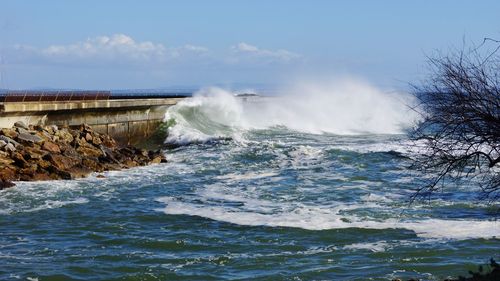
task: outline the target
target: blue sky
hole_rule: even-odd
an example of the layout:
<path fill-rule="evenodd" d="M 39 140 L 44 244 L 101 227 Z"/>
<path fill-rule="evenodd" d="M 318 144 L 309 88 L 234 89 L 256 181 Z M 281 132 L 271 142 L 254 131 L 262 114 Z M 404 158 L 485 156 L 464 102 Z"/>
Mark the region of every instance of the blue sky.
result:
<path fill-rule="evenodd" d="M 2 76 L 0 88 L 22 89 L 27 88 L 70 88 L 93 89 L 194 87 L 212 85 L 235 87 L 243 85 L 280 85 L 297 79 L 316 77 L 355 76 L 385 88 L 402 88 L 425 75 L 425 56 L 441 50 L 462 46 L 463 42 L 480 43 L 484 37 L 500 38 L 500 1 L 292 1 L 269 0 L 227 1 L 189 1 L 38 1 L 0 0 L 0 64 Z"/>

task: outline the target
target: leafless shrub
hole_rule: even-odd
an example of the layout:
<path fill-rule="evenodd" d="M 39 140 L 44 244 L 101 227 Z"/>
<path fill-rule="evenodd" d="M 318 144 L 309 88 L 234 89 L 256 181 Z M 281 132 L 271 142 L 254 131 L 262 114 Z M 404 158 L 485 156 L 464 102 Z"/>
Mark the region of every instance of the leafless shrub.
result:
<path fill-rule="evenodd" d="M 412 199 L 431 194 L 442 187 L 447 186 L 458 181 L 463 182 L 468 180 L 471 186 L 479 186 L 485 198 L 495 201 L 500 198 L 500 57 L 498 53 L 500 46 L 500 41 L 486 38 L 480 46 L 466 50 L 457 51 L 450 54 L 429 58 L 431 74 L 420 86 L 414 86 L 414 94 L 420 103 L 416 108 L 422 115 L 422 120 L 410 134 L 415 143 L 421 145 L 424 151 L 422 155 L 416 159 L 415 166 L 427 175 L 432 175 L 421 186 Z M 494 47 L 486 48 L 486 44 Z"/>

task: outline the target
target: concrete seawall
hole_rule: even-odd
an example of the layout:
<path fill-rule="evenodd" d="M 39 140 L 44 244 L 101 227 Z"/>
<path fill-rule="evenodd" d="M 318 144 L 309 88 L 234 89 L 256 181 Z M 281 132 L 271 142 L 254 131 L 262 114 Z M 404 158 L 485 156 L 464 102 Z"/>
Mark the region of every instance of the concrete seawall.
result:
<path fill-rule="evenodd" d="M 14 123 L 21 120 L 27 124 L 36 125 L 58 125 L 77 126 L 84 123 L 93 127 L 96 132 L 108 134 L 117 140 L 121 144 L 136 144 L 146 139 L 156 130 L 163 120 L 166 109 L 184 98 L 180 97 L 173 97 L 171 98 L 139 99 L 127 99 L 80 101 L 24 102 L 8 102 L 0 103 L 0 128 L 8 128 L 12 127 Z"/>

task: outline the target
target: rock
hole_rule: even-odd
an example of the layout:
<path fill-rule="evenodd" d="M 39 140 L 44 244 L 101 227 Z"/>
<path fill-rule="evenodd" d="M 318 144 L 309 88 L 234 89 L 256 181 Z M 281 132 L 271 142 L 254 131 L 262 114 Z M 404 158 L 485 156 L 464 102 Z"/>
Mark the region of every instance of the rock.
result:
<path fill-rule="evenodd" d="M 89 168 L 90 169 L 97 172 L 102 172 L 104 169 L 102 164 L 101 164 L 97 161 L 93 159 L 89 158 L 86 158 L 82 160 L 82 165 Z"/>
<path fill-rule="evenodd" d="M 8 143 L 3 149 L 8 152 L 12 152 L 16 151 L 16 150 L 15 146 L 11 143 Z"/>
<path fill-rule="evenodd" d="M 104 135 L 102 138 L 102 141 L 103 145 L 109 148 L 116 148 L 117 146 L 116 142 L 108 135 Z"/>
<path fill-rule="evenodd" d="M 93 171 L 86 167 L 82 166 L 80 167 L 74 167 L 68 170 L 68 171 L 70 174 L 72 179 L 79 178 L 83 178 L 87 176 L 91 173 L 93 172 Z"/>
<path fill-rule="evenodd" d="M 81 146 L 76 149 L 77 153 L 78 151 L 82 156 L 89 157 L 100 157 L 104 155 L 102 151 L 101 150 L 94 147 L 82 146 Z"/>
<path fill-rule="evenodd" d="M 67 170 L 78 164 L 80 162 L 72 158 L 58 154 L 48 154 L 45 158 L 45 160 L 49 161 L 51 164 L 59 170 Z"/>
<path fill-rule="evenodd" d="M 17 180 L 18 178 L 17 170 L 15 166 L 10 165 L 6 165 L 8 166 L 4 166 L 1 170 L 0 168 L 0 180 L 6 181 L 10 181 Z"/>
<path fill-rule="evenodd" d="M 19 128 L 26 129 L 24 130 L 29 130 L 29 127 L 22 121 L 18 121 L 14 123 L 14 127 Z"/>
<path fill-rule="evenodd" d="M 79 128 L 79 129 L 81 132 L 85 132 L 92 133 L 93 131 L 92 127 L 87 124 L 81 124 Z"/>
<path fill-rule="evenodd" d="M 97 136 L 94 136 L 92 139 L 92 144 L 96 146 L 99 146 L 101 143 L 102 145 L 102 143 L 101 139 Z"/>
<path fill-rule="evenodd" d="M 85 139 L 87 142 L 91 142 L 93 139 L 92 135 L 90 133 L 86 133 L 85 135 Z"/>
<path fill-rule="evenodd" d="M 60 147 L 56 144 L 52 142 L 46 141 L 45 141 L 42 146 L 42 149 L 48 151 L 52 153 L 61 153 Z"/>
<path fill-rule="evenodd" d="M 71 143 L 76 147 L 95 147 L 91 144 L 89 144 L 85 138 L 86 137 L 77 137 L 79 136 L 75 137 L 73 142 Z"/>
<path fill-rule="evenodd" d="M 13 152 L 11 155 L 12 160 L 14 160 L 14 163 L 19 167 L 25 167 L 29 166 L 29 164 L 24 158 L 22 154 L 18 152 Z"/>
<path fill-rule="evenodd" d="M 40 137 L 45 141 L 52 141 L 53 139 L 53 138 L 48 132 L 44 131 L 40 131 L 35 134 Z"/>
<path fill-rule="evenodd" d="M 51 163 L 48 161 L 41 159 L 37 161 L 38 166 L 42 169 L 46 170 L 47 169 L 51 166 Z"/>
<path fill-rule="evenodd" d="M 105 176 L 101 174 L 99 174 L 95 176 L 97 177 L 95 178 L 105 178 Z"/>
<path fill-rule="evenodd" d="M 20 123 L 12 129 L 0 129 L 0 180 L 5 181 L 21 180 L 25 181 L 59 179 L 73 179 L 87 176 L 90 172 L 100 172 L 157 163 L 166 162 L 164 155 L 159 151 L 150 151 L 136 148 L 132 146 L 124 147 L 118 147 L 115 141 L 108 135 L 102 135 L 94 131 L 87 125 L 80 126 L 78 130 L 70 129 L 66 126 L 60 129 L 56 126 L 26 126 Z"/>
<path fill-rule="evenodd" d="M 30 133 L 26 133 L 22 132 L 24 133 L 19 133 L 17 139 L 20 140 L 30 143 L 40 143 L 44 140 L 42 138 L 36 135 L 28 134 Z"/>
<path fill-rule="evenodd" d="M 33 147 L 27 147 L 22 151 L 23 153 L 23 157 L 28 160 L 31 159 L 41 159 L 46 156 L 49 152 Z"/>
<path fill-rule="evenodd" d="M 101 145 L 100 148 L 103 153 L 103 158 L 109 162 L 117 164 L 120 162 L 114 157 L 113 152 L 109 147 Z"/>
<path fill-rule="evenodd" d="M 0 180 L 0 190 L 8 188 L 15 186 L 15 184 L 10 181 L 2 180 Z"/>
<path fill-rule="evenodd" d="M 158 164 L 162 162 L 162 157 L 160 156 L 156 156 L 156 157 L 152 159 L 149 163 L 150 164 Z"/>
<path fill-rule="evenodd" d="M 0 155 L 0 169 L 15 162 L 14 160 L 9 157 L 2 155 Z"/>
<path fill-rule="evenodd" d="M 55 132 L 55 136 L 57 136 L 59 140 L 66 143 L 70 143 L 73 142 L 74 138 L 71 133 L 69 133 L 68 129 L 64 128 L 64 129 L 59 130 Z"/>
<path fill-rule="evenodd" d="M 22 128 L 18 127 L 20 128 L 16 128 L 17 133 L 19 134 L 23 133 L 26 134 L 30 134 L 29 130 Z"/>
<path fill-rule="evenodd" d="M 11 138 L 4 135 L 0 135 L 0 140 L 2 140 L 6 142 L 7 143 L 13 144 L 16 147 L 20 145 L 20 144 Z"/>
<path fill-rule="evenodd" d="M 21 180 L 23 180 L 23 175 L 25 175 L 27 177 L 31 177 L 35 174 L 38 169 L 38 165 L 34 164 L 31 165 L 19 170 L 18 172 L 21 176 Z"/>
<path fill-rule="evenodd" d="M 42 181 L 50 180 L 54 179 L 50 177 L 49 173 L 45 172 L 36 172 L 31 176 L 30 180 L 35 181 Z"/>
<path fill-rule="evenodd" d="M 13 139 L 17 138 L 18 133 L 13 129 L 10 129 L 4 128 L 0 130 L 0 133 L 5 136 L 10 138 Z"/>
<path fill-rule="evenodd" d="M 128 168 L 140 166 L 139 165 L 137 162 L 130 159 L 125 159 L 127 160 L 123 161 L 124 166 Z"/>

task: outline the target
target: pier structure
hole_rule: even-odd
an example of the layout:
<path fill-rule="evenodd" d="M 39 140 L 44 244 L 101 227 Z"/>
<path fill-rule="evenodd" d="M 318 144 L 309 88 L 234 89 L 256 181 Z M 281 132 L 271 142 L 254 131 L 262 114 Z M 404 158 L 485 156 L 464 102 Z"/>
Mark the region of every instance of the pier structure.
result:
<path fill-rule="evenodd" d="M 187 93 L 142 93 L 138 94 L 130 93 L 113 93 L 109 91 L 8 91 L 0 94 L 0 128 L 11 128 L 16 121 L 22 121 L 28 125 L 51 125 L 75 127 L 84 124 L 90 125 L 95 131 L 109 135 L 123 145 L 132 144 L 137 144 L 151 136 L 163 121 L 166 109 L 191 94 Z"/>

